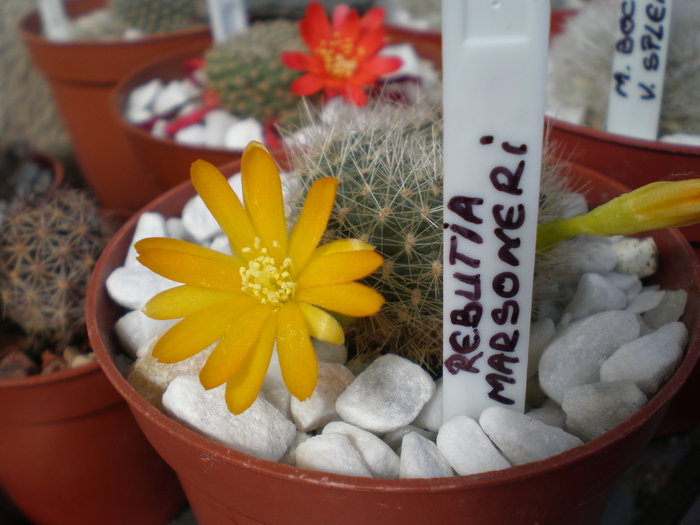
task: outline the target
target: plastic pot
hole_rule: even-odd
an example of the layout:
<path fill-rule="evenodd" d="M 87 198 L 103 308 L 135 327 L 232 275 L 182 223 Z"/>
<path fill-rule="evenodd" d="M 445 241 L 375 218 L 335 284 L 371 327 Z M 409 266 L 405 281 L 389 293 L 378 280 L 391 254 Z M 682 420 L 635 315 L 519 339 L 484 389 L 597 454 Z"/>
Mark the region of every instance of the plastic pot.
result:
<path fill-rule="evenodd" d="M 0 483 L 19 509 L 36 525 L 66 525 L 122 524 L 162 525 L 182 508 L 185 500 L 176 476 L 146 440 L 127 405 L 95 362 L 85 366 L 42 375 L 0 379 Z"/>
<path fill-rule="evenodd" d="M 36 67 L 47 77 L 63 121 L 70 135 L 73 149 L 88 184 L 103 207 L 137 210 L 160 193 L 161 189 L 149 180 L 134 155 L 123 131 L 113 119 L 110 104 L 111 90 L 119 80 L 136 67 L 166 53 L 195 46 L 203 46 L 211 42 L 209 27 L 205 26 L 145 37 L 137 41 L 126 41 L 117 39 L 101 41 L 95 40 L 55 42 L 42 37 L 39 15 L 34 11 L 19 22 L 19 32 L 29 50 Z M 66 6 L 69 16 L 74 17 L 105 5 L 105 0 L 68 0 Z"/>
<path fill-rule="evenodd" d="M 611 431 L 585 445 L 543 461 L 472 476 L 431 479 L 393 480 L 359 478 L 304 470 L 255 458 L 214 443 L 180 425 L 156 410 L 130 386 L 114 366 L 114 359 L 120 350 L 114 331 L 117 314 L 105 290 L 105 279 L 122 264 L 138 218 L 134 216 L 112 240 L 97 264 L 88 291 L 87 313 L 89 334 L 99 361 L 109 379 L 130 405 L 144 432 L 156 449 L 177 472 L 199 525 L 248 524 L 306 525 L 319 523 L 352 524 L 364 523 L 401 524 L 424 523 L 490 525 L 497 523 L 554 525 L 592 525 L 599 521 L 616 479 L 629 467 L 654 435 L 670 402 L 687 380 L 700 356 L 700 340 L 698 336 L 700 275 L 697 262 L 686 240 L 676 230 L 656 231 L 654 236 L 660 248 L 662 272 L 656 279 L 665 289 L 687 289 L 689 297 L 684 319 L 689 330 L 691 343 L 683 362 L 672 378 L 644 408 Z M 622 186 L 585 168 L 573 168 L 574 178 L 588 185 L 590 201 L 595 205 L 623 192 Z M 184 204 L 194 193 L 192 186 L 187 182 L 162 195 L 142 211 L 159 211 L 167 216 L 179 215 Z M 239 166 L 226 166 L 225 174 L 235 173 Z"/>

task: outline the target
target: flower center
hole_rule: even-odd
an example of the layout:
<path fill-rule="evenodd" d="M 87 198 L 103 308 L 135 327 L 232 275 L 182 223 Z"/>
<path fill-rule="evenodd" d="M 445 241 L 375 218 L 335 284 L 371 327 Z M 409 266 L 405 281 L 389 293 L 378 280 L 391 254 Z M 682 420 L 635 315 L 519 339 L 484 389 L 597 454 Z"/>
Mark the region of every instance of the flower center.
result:
<path fill-rule="evenodd" d="M 261 255 L 254 259 L 249 261 L 247 266 L 240 267 L 240 273 L 242 280 L 242 290 L 259 299 L 262 304 L 282 304 L 292 298 L 296 289 L 296 284 L 291 279 L 292 260 L 287 257 L 279 268 L 276 264 L 274 258 L 269 255 L 266 248 L 259 249 L 261 240 L 256 239 L 255 248 L 260 250 Z"/>
<path fill-rule="evenodd" d="M 348 78 L 353 75 L 358 65 L 357 58 L 363 54 L 362 49 L 354 50 L 354 40 L 348 37 L 340 39 L 338 32 L 335 32 L 332 39 L 330 41 L 322 39 L 315 51 L 322 57 L 326 71 L 332 76 L 336 78 Z"/>

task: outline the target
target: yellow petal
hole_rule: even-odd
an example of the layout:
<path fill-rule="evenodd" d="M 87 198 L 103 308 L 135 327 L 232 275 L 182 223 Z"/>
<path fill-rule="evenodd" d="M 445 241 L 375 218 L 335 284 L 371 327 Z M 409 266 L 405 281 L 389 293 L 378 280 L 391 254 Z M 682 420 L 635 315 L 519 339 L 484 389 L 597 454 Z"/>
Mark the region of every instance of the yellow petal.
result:
<path fill-rule="evenodd" d="M 385 301 L 380 294 L 368 286 L 356 282 L 343 284 L 298 289 L 294 300 L 301 302 L 306 302 L 325 309 L 353 317 L 364 317 L 377 313 Z"/>
<path fill-rule="evenodd" d="M 222 263 L 240 266 L 247 263 L 243 259 L 216 251 L 193 243 L 177 239 L 158 237 L 153 237 L 140 240 L 134 244 L 137 253 L 156 248 L 182 252 L 209 258 Z"/>
<path fill-rule="evenodd" d="M 149 300 L 142 311 L 150 318 L 160 320 L 177 319 L 186 317 L 199 310 L 228 299 L 232 298 L 232 293 L 218 290 L 213 290 L 185 285 L 166 290 L 156 295 Z"/>
<path fill-rule="evenodd" d="M 322 237 L 327 225 L 336 195 L 338 180 L 332 177 L 327 177 L 315 181 L 308 192 L 301 213 L 290 237 L 290 257 L 294 262 L 297 273 L 302 271 L 316 248 Z"/>
<path fill-rule="evenodd" d="M 253 404 L 262 386 L 270 361 L 274 345 L 276 330 L 276 318 L 272 315 L 264 325 L 256 342 L 233 377 L 227 382 L 225 398 L 229 411 L 237 415 L 242 413 Z"/>
<path fill-rule="evenodd" d="M 254 228 L 240 201 L 226 179 L 216 167 L 201 159 L 194 162 L 191 167 L 191 179 L 194 187 L 217 222 L 228 237 L 232 252 L 249 260 L 251 256 L 245 254 L 242 250 L 247 247 L 252 247 L 257 236 Z"/>
<path fill-rule="evenodd" d="M 306 323 L 300 308 L 295 301 L 289 301 L 279 311 L 277 322 L 277 349 L 282 375 L 286 385 L 292 395 L 301 401 L 308 399 L 312 394 L 315 388 L 318 376 L 318 363 L 314 349 L 310 339 Z"/>
<path fill-rule="evenodd" d="M 173 281 L 200 287 L 238 293 L 242 287 L 242 282 L 238 263 L 239 259 L 234 259 L 236 263 L 224 262 L 208 256 L 197 255 L 182 251 L 159 248 L 141 249 L 137 260 L 142 264 L 156 273 Z"/>
<path fill-rule="evenodd" d="M 241 312 L 213 351 L 200 371 L 199 375 L 201 384 L 207 389 L 215 388 L 228 381 L 240 367 L 246 356 L 250 352 L 259 336 L 263 327 L 267 321 L 274 313 L 274 309 L 268 305 L 263 305 L 259 304 L 246 312 Z"/>
<path fill-rule="evenodd" d="M 177 323 L 166 332 L 157 342 L 152 352 L 153 357 L 164 363 L 174 363 L 188 358 L 207 348 L 221 338 L 235 319 L 253 306 L 257 301 L 250 296 L 243 295 L 224 302 L 215 304 L 190 315 Z"/>
<path fill-rule="evenodd" d="M 537 248 L 544 249 L 561 240 L 580 235 L 628 235 L 662 228 L 688 226 L 700 222 L 700 178 L 680 181 L 664 181 L 652 183 L 622 195 L 598 207 L 586 214 L 541 225 L 538 229 Z"/>
<path fill-rule="evenodd" d="M 241 161 L 241 169 L 244 199 L 245 207 L 249 217 L 264 245 L 279 264 L 283 261 L 288 252 L 288 237 L 281 182 L 277 165 L 263 144 L 253 141 L 245 148 Z M 272 243 L 278 244 L 276 248 Z"/>
<path fill-rule="evenodd" d="M 383 257 L 374 251 L 362 250 L 363 251 L 344 252 L 334 253 L 315 259 L 308 264 L 304 270 L 297 278 L 296 283 L 301 288 L 347 283 L 363 278 L 375 271 L 383 263 Z"/>
<path fill-rule="evenodd" d="M 309 259 L 310 262 L 317 258 L 334 253 L 358 251 L 363 250 L 375 250 L 375 247 L 358 239 L 339 239 L 320 246 L 316 248 Z"/>
<path fill-rule="evenodd" d="M 308 327 L 310 336 L 333 345 L 341 345 L 344 341 L 344 332 L 338 321 L 326 311 L 306 303 L 298 303 Z"/>

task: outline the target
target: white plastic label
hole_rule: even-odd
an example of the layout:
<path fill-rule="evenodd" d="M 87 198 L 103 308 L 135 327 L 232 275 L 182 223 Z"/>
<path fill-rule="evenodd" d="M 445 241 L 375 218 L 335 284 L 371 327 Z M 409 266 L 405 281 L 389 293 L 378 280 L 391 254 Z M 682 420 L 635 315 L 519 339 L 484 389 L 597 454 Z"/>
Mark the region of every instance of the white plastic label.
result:
<path fill-rule="evenodd" d="M 671 14 L 672 0 L 616 0 L 618 19 L 616 31 L 606 129 L 609 132 L 638 138 L 655 140 L 657 138 L 667 56 L 670 39 Z"/>
<path fill-rule="evenodd" d="M 550 9 L 550 0 L 443 0 L 444 148 L 444 288 L 443 335 L 444 421 L 460 413 L 476 419 L 486 407 L 498 405 L 520 411 L 524 409 L 544 121 L 545 87 Z"/>
<path fill-rule="evenodd" d="M 235 34 L 244 32 L 248 27 L 248 21 L 247 10 L 245 0 L 207 0 L 207 4 L 212 34 L 212 37 L 215 43 L 220 43 L 225 41 Z"/>
<path fill-rule="evenodd" d="M 71 34 L 69 20 L 61 0 L 38 0 L 38 11 L 42 24 L 43 34 L 48 40 L 57 41 L 63 41 L 70 40 Z"/>

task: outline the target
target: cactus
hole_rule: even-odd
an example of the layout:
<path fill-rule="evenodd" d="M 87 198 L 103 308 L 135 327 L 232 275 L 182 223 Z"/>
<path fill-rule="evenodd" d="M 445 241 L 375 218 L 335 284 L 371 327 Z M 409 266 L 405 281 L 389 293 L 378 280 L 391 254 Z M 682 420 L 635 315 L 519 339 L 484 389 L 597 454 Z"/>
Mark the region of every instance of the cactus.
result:
<path fill-rule="evenodd" d="M 617 22 L 615 2 L 597 0 L 585 4 L 578 14 L 568 22 L 565 33 L 554 40 L 550 51 L 550 72 L 548 80 L 548 102 L 555 110 L 560 106 L 584 107 L 584 123 L 598 129 L 604 129 L 607 115 L 607 107 L 615 42 L 614 33 Z M 697 36 L 700 25 L 700 11 L 695 0 L 685 0 L 674 4 L 660 121 L 659 135 L 677 133 L 700 134 L 700 106 L 697 95 L 700 88 L 700 40 Z"/>
<path fill-rule="evenodd" d="M 340 238 L 357 237 L 373 245 L 386 258 L 383 267 L 366 280 L 386 298 L 385 307 L 377 315 L 357 320 L 349 327 L 348 337 L 359 360 L 369 360 L 381 353 L 395 353 L 405 356 L 435 372 L 440 369 L 442 350 L 442 263 L 443 259 L 442 146 L 442 120 L 438 109 L 431 105 L 418 104 L 408 107 L 380 102 L 371 103 L 366 111 L 352 109 L 337 119 L 330 129 L 317 126 L 304 135 L 305 147 L 291 152 L 293 165 L 299 178 L 299 190 L 292 199 L 291 208 L 298 211 L 300 199 L 315 178 L 333 176 L 339 179 L 336 201 L 324 242 Z M 552 220 L 563 212 L 564 181 L 554 176 L 555 168 L 545 167 L 539 220 Z M 316 118 L 307 107 L 305 119 L 311 125 Z"/>
<path fill-rule="evenodd" d="M 207 22 L 201 0 L 111 0 L 109 7 L 115 18 L 126 26 L 136 28 L 147 34 L 152 34 L 183 29 Z"/>
<path fill-rule="evenodd" d="M 83 335 L 85 322 L 84 303 L 90 274 L 100 252 L 108 238 L 108 232 L 94 202 L 79 190 L 58 190 L 13 201 L 8 209 L 0 228 L 0 299 L 5 317 L 16 323 L 25 331 L 33 348 L 40 353 L 47 344 L 59 348 Z"/>
<path fill-rule="evenodd" d="M 282 20 L 254 23 L 244 34 L 236 35 L 227 41 L 212 48 L 205 55 L 208 85 L 218 96 L 220 105 L 241 118 L 253 117 L 262 120 L 287 114 L 296 114 L 299 98 L 290 91 L 290 83 L 302 74 L 283 66 L 279 55 L 284 51 L 303 50 L 304 46 L 294 22 Z"/>

